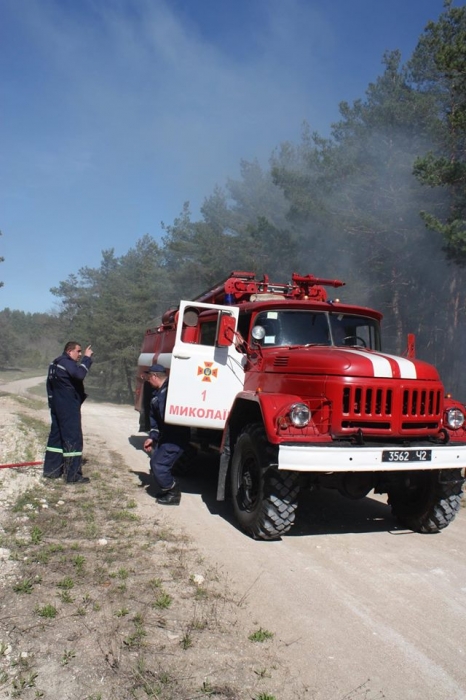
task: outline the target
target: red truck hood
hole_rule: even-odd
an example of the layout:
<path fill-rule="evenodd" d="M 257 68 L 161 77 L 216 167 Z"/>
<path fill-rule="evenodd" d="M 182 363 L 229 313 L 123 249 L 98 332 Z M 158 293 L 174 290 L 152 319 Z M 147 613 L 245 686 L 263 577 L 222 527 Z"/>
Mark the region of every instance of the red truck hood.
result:
<path fill-rule="evenodd" d="M 310 346 L 311 347 L 278 348 L 270 354 L 264 355 L 264 370 L 276 372 L 280 370 L 293 373 L 320 374 L 344 376 L 389 378 L 400 379 L 413 379 L 435 381 L 439 380 L 438 372 L 431 364 L 418 360 L 409 360 L 405 358 L 362 348 L 345 348 Z"/>

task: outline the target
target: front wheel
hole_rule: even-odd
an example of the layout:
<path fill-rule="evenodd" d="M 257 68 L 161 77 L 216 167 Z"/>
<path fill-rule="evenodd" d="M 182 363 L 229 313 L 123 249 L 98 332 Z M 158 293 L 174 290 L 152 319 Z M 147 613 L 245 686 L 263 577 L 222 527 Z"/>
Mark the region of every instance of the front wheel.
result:
<path fill-rule="evenodd" d="M 273 540 L 288 532 L 294 522 L 299 490 L 298 477 L 297 473 L 277 470 L 277 449 L 268 442 L 263 426 L 259 423 L 245 426 L 234 446 L 231 470 L 231 479 L 233 503 L 235 515 L 241 528 L 255 539 Z"/>
<path fill-rule="evenodd" d="M 401 482 L 392 487 L 388 491 L 388 502 L 392 509 L 393 514 L 406 526 L 415 531 L 423 533 L 434 533 L 446 527 L 453 521 L 461 506 L 463 478 L 459 469 L 439 470 L 412 472 L 406 475 Z"/>

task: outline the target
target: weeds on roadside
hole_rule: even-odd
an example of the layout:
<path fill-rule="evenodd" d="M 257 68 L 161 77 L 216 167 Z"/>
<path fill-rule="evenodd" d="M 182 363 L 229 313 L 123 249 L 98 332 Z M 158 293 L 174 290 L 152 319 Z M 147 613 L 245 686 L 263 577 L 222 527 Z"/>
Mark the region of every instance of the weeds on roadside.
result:
<path fill-rule="evenodd" d="M 76 653 L 72 650 L 65 650 L 61 661 L 61 665 L 64 666 L 68 664 L 74 657 L 75 659 Z"/>
<path fill-rule="evenodd" d="M 16 501 L 12 508 L 13 513 L 22 512 L 24 509 L 31 510 L 38 507 L 36 502 L 35 493 L 31 490 L 27 490 L 21 494 L 17 497 Z"/>
<path fill-rule="evenodd" d="M 125 509 L 117 511 L 110 513 L 110 518 L 116 521 L 131 521 L 140 522 L 140 517 L 136 514 L 131 512 Z"/>
<path fill-rule="evenodd" d="M 45 618 L 52 619 L 56 617 L 58 613 L 57 609 L 51 604 L 46 604 L 42 608 L 36 607 L 35 611 L 38 616 Z"/>
<path fill-rule="evenodd" d="M 33 672 L 26 676 L 21 673 L 13 679 L 12 684 L 13 690 L 12 697 L 17 697 L 21 694 L 24 689 L 35 687 L 36 681 L 38 674 L 35 672 Z"/>
<path fill-rule="evenodd" d="M 13 589 L 16 593 L 25 594 L 31 594 L 33 589 L 33 584 L 34 586 L 32 579 L 27 578 L 13 585 Z"/>
<path fill-rule="evenodd" d="M 83 574 L 84 570 L 85 561 L 85 557 L 82 555 L 77 555 L 73 560 L 73 564 L 77 573 L 79 574 Z"/>
<path fill-rule="evenodd" d="M 115 473 L 115 456 L 102 457 L 100 481 L 95 477 L 86 493 L 60 488 L 59 484 L 41 485 L 18 498 L 10 523 L 5 523 L 4 547 L 8 548 L 17 568 L 15 593 L 12 581 L 7 592 L 10 601 L 16 601 L 15 608 L 37 616 L 35 627 L 41 630 L 52 649 L 57 663 L 68 668 L 62 671 L 68 677 L 76 657 L 75 650 L 62 647 L 64 639 L 79 648 L 79 667 L 89 665 L 90 675 L 94 672 L 91 656 L 98 646 L 106 652 L 112 679 L 119 683 L 123 697 L 171 700 L 182 697 L 239 696 L 240 691 L 236 686 L 218 685 L 218 678 L 208 679 L 198 688 L 207 666 L 201 666 L 202 675 L 185 675 L 186 658 L 198 674 L 198 659 L 205 663 L 211 648 L 216 652 L 216 641 L 224 637 L 218 648 L 223 654 L 231 629 L 236 625 L 237 609 L 229 607 L 235 600 L 217 591 L 213 583 L 222 585 L 223 577 L 208 575 L 209 586 L 204 583 L 205 567 L 184 536 L 156 521 L 150 530 L 139 524 L 136 501 L 128 497 L 128 489 L 106 477 Z M 252 700 L 275 700 L 274 695 L 255 695 L 259 680 L 269 677 L 264 670 L 253 671 L 253 665 L 268 664 L 270 649 L 252 649 L 247 640 L 247 627 L 236 627 L 235 637 L 251 660 L 241 659 L 232 662 L 233 671 L 241 681 L 242 691 Z M 0 674 L 0 682 L 9 683 L 10 697 L 39 698 L 46 694 L 32 685 L 37 666 L 33 669 L 22 666 L 15 687 L 11 686 L 14 673 Z M 110 676 L 103 681 L 103 693 L 92 692 L 96 686 L 82 684 L 76 691 L 83 700 L 106 700 L 112 696 Z M 261 628 L 250 635 L 250 641 L 264 641 L 274 635 Z M 44 605 L 43 596 L 46 590 L 51 591 L 56 603 Z M 154 658 L 164 659 L 164 668 L 154 668 Z M 40 679 L 46 660 L 40 651 Z M 44 575 L 44 585 L 39 590 L 37 573 Z M 59 506 L 60 498 L 66 498 L 66 509 Z M 136 605 L 147 617 L 133 613 Z M 0 661 L 7 654 L 0 644 Z M 16 593 L 27 594 L 18 600 Z M 196 645 L 196 654 L 188 653 Z M 86 621 L 76 618 L 86 615 Z M 230 624 L 230 613 L 235 623 Z"/>
<path fill-rule="evenodd" d="M 260 679 L 269 678 L 271 677 L 269 671 L 268 673 L 267 669 L 263 668 L 264 669 L 254 670 L 254 672 Z"/>
<path fill-rule="evenodd" d="M 205 695 L 212 695 L 216 692 L 211 683 L 207 680 L 205 680 L 202 684 L 201 689 L 200 687 L 200 692 Z"/>
<path fill-rule="evenodd" d="M 43 534 L 42 530 L 37 526 L 36 525 L 32 527 L 31 534 L 31 543 L 35 545 L 36 545 L 40 544 L 42 540 Z"/>
<path fill-rule="evenodd" d="M 260 628 L 248 636 L 248 639 L 253 642 L 259 642 L 261 643 L 265 641 L 273 638 L 274 634 L 271 632 L 262 628 Z"/>
<path fill-rule="evenodd" d="M 146 637 L 147 633 L 142 624 L 143 620 L 141 615 L 137 614 L 133 619 L 135 630 L 132 634 L 125 638 L 123 642 L 125 646 L 129 647 L 130 649 L 139 648 L 142 646 L 144 637 Z"/>
<path fill-rule="evenodd" d="M 47 565 L 50 559 L 50 555 L 46 550 L 42 550 L 37 552 L 36 553 L 33 557 L 33 561 L 37 563 Z"/>
<path fill-rule="evenodd" d="M 192 636 L 190 632 L 186 632 L 182 638 L 180 642 L 180 645 L 182 649 L 186 650 L 191 647 L 193 646 L 193 640 Z"/>
<path fill-rule="evenodd" d="M 73 579 L 69 576 L 66 576 L 66 577 L 57 583 L 57 587 L 65 590 L 69 590 L 73 588 L 74 587 L 74 583 Z"/>
<path fill-rule="evenodd" d="M 162 590 L 152 605 L 154 608 L 163 609 L 167 609 L 172 603 L 172 598 L 169 594 Z"/>
<path fill-rule="evenodd" d="M 195 598 L 198 600 L 203 600 L 207 598 L 208 596 L 208 592 L 206 588 L 200 586 L 196 586 L 195 593 Z"/>

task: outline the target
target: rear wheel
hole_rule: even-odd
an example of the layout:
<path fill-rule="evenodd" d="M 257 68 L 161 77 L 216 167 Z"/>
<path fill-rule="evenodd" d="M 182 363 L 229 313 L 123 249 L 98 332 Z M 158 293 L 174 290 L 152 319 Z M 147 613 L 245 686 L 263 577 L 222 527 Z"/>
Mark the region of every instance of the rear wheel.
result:
<path fill-rule="evenodd" d="M 438 470 L 412 472 L 406 475 L 402 481 L 388 490 L 388 502 L 391 506 L 393 514 L 406 526 L 415 531 L 423 533 L 434 533 L 446 527 L 453 521 L 461 506 L 463 481 L 460 469 Z"/>
<path fill-rule="evenodd" d="M 278 538 L 289 530 L 294 522 L 299 490 L 298 477 L 297 473 L 277 470 L 277 449 L 268 442 L 263 426 L 259 423 L 248 425 L 243 429 L 234 447 L 231 470 L 231 481 L 234 510 L 238 523 L 243 530 L 256 539 L 270 540 Z"/>

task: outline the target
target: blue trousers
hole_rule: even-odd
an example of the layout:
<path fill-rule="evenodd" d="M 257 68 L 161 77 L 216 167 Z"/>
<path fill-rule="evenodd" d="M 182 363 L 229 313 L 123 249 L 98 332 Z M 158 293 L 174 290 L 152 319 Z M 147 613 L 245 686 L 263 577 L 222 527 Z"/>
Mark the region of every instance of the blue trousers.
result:
<path fill-rule="evenodd" d="M 172 474 L 172 469 L 174 464 L 184 451 L 184 448 L 173 443 L 158 443 L 152 451 L 150 459 L 150 466 L 151 472 L 158 486 L 164 491 L 173 488 L 175 484 L 175 480 Z"/>
<path fill-rule="evenodd" d="M 58 478 L 64 474 L 67 482 L 75 482 L 83 475 L 81 466 L 83 446 L 83 437 L 81 423 L 81 403 L 56 401 L 50 406 L 51 416 L 51 428 L 46 449 L 43 471 L 44 476 L 52 478 Z"/>

